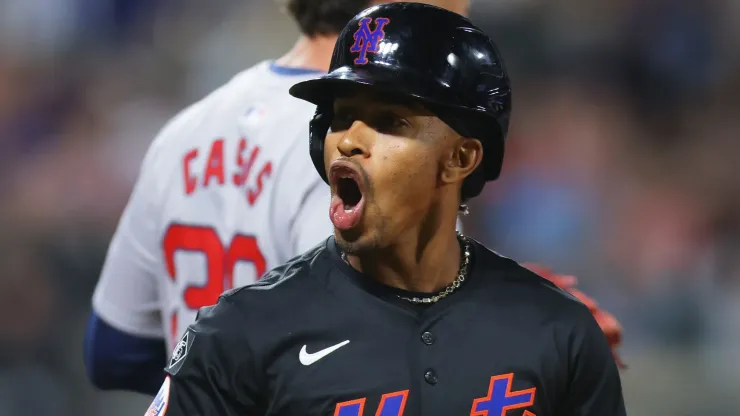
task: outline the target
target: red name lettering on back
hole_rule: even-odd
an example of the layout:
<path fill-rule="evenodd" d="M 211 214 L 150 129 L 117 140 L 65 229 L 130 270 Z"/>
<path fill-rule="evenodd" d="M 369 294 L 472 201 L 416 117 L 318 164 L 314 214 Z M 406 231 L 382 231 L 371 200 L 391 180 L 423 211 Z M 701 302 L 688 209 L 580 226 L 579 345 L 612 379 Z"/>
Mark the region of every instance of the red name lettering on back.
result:
<path fill-rule="evenodd" d="M 269 178 L 272 172 L 272 167 L 271 162 L 267 162 L 262 168 L 257 176 L 256 183 L 256 187 L 250 187 L 247 192 L 247 199 L 250 205 L 254 205 L 261 194 L 264 184 L 263 182 Z"/>
<path fill-rule="evenodd" d="M 198 153 L 198 149 L 193 149 L 186 153 L 183 159 L 183 167 L 184 187 L 186 195 L 192 194 L 195 190 L 197 186 L 197 178 L 191 175 L 191 171 L 190 166 L 193 160 L 197 157 Z"/>
<path fill-rule="evenodd" d="M 256 204 L 264 188 L 272 173 L 272 165 L 271 161 L 264 162 L 259 160 L 260 146 L 249 148 L 247 138 L 240 138 L 236 147 L 236 155 L 233 165 L 225 161 L 225 139 L 219 137 L 211 143 L 207 152 L 202 152 L 197 148 L 190 149 L 182 158 L 184 188 L 186 195 L 190 195 L 199 190 L 206 189 L 213 186 L 222 186 L 227 184 L 227 176 L 231 177 L 230 184 L 244 189 L 246 199 L 250 205 Z M 199 159 L 199 154 L 208 154 L 207 159 Z M 253 171 L 259 172 L 255 175 L 251 175 Z"/>
<path fill-rule="evenodd" d="M 225 180 L 223 157 L 223 149 L 224 139 L 217 139 L 212 144 L 205 169 L 203 187 L 208 187 L 212 177 L 215 177 L 218 182 L 218 184 L 223 185 Z"/>

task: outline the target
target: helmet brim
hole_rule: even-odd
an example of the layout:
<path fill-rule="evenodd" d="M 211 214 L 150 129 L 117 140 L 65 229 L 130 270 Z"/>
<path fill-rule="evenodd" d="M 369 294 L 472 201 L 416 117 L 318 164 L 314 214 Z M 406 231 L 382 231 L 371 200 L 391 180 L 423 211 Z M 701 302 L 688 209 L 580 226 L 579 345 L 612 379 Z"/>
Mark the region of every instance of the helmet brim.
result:
<path fill-rule="evenodd" d="M 289 93 L 295 97 L 319 105 L 330 104 L 337 96 L 359 87 L 371 87 L 375 91 L 390 95 L 396 95 L 401 99 L 414 99 L 422 103 L 435 104 L 446 104 L 460 101 L 461 97 L 441 83 L 437 85 L 430 85 L 418 76 L 402 69 L 386 69 L 374 70 L 372 66 L 363 68 L 345 66 L 337 69 L 328 74 L 316 79 L 304 81 L 296 84 L 290 88 Z M 435 97 L 434 101 L 428 98 Z"/>

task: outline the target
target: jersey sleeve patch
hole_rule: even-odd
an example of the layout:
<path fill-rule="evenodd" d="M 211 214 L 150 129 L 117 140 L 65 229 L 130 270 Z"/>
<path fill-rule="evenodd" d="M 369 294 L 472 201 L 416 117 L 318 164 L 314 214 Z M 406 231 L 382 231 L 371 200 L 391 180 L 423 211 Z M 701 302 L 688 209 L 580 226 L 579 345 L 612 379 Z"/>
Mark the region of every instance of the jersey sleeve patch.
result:
<path fill-rule="evenodd" d="M 170 392 L 170 378 L 168 375 L 165 380 L 150 406 L 146 412 L 144 416 L 165 416 L 167 410 Z"/>
<path fill-rule="evenodd" d="M 182 366 L 186 358 L 195 338 L 195 334 L 192 330 L 188 328 L 174 348 L 172 355 L 166 370 L 169 374 L 174 375 L 176 374 Z"/>

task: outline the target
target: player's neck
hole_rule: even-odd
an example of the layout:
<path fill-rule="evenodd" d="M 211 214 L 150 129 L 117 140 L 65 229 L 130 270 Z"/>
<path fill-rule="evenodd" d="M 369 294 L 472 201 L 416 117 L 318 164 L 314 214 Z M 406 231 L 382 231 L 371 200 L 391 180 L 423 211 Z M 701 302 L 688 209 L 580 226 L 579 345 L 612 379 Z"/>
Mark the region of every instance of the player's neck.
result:
<path fill-rule="evenodd" d="M 376 279 L 386 285 L 410 291 L 431 293 L 442 290 L 455 280 L 459 269 L 461 252 L 456 230 L 456 212 L 443 221 L 425 221 L 426 223 L 410 229 L 398 238 L 392 245 L 377 252 L 348 256 L 351 265 L 359 271 Z"/>
<path fill-rule="evenodd" d="M 286 67 L 300 68 L 309 69 L 327 72 L 329 67 L 334 47 L 338 37 L 336 34 L 331 36 L 318 36 L 311 38 L 305 36 L 301 36 L 290 51 L 275 62 L 279 65 Z"/>

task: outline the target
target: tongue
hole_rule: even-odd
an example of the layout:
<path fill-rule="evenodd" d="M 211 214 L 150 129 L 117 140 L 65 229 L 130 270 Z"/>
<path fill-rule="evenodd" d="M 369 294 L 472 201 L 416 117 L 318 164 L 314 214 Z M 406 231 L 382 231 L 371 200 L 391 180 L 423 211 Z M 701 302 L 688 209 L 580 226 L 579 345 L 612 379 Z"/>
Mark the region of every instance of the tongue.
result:
<path fill-rule="evenodd" d="M 330 207 L 330 217 L 333 224 L 337 229 L 346 230 L 353 228 L 358 224 L 361 218 L 362 209 L 362 200 L 356 205 L 350 208 L 345 209 L 343 200 L 338 196 L 334 195 L 332 199 Z"/>

